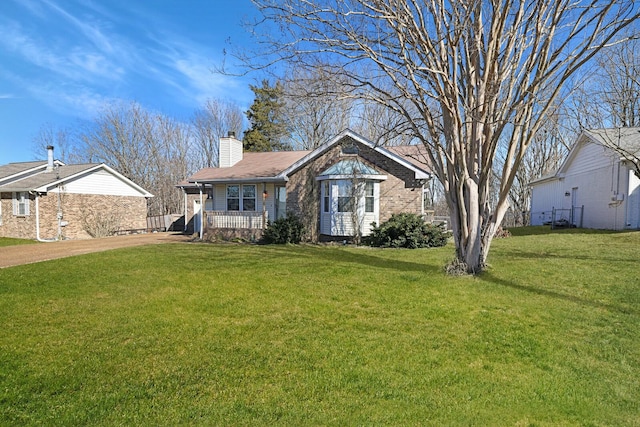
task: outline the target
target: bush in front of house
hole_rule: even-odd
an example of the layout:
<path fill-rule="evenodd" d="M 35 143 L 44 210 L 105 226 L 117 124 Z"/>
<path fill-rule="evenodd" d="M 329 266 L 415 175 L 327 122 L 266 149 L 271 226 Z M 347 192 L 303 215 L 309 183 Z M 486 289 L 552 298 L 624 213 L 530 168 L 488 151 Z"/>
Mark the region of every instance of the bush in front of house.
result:
<path fill-rule="evenodd" d="M 378 247 L 407 248 L 416 249 L 414 248 L 437 247 L 446 245 L 448 237 L 446 231 L 442 225 L 434 225 L 426 223 L 419 215 L 408 213 L 393 214 L 390 219 L 379 226 L 374 225 L 371 233 L 365 240 L 368 245 Z"/>
<path fill-rule="evenodd" d="M 270 244 L 297 244 L 301 242 L 305 234 L 305 227 L 299 217 L 291 214 L 284 218 L 280 218 L 272 222 L 269 221 L 261 239 L 261 243 Z"/>

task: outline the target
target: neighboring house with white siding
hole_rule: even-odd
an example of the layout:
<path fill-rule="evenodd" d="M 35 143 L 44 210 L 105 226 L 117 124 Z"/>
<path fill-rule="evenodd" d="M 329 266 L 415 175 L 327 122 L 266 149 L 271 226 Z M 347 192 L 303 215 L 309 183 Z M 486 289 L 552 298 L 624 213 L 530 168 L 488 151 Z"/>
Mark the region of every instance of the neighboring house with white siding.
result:
<path fill-rule="evenodd" d="M 585 131 L 580 135 L 561 166 L 554 175 L 541 178 L 530 183 L 532 191 L 531 202 L 531 225 L 549 224 L 553 221 L 565 220 L 576 226 L 587 228 L 620 230 L 625 229 L 640 229 L 640 177 L 638 177 L 640 152 L 640 128 L 618 128 Z"/>
<path fill-rule="evenodd" d="M 141 230 L 146 229 L 147 198 L 153 197 L 150 193 L 105 164 L 80 164 L 68 165 L 53 159 L 53 147 L 48 147 L 49 157 L 47 161 L 39 161 L 12 163 L 0 166 L 0 237 L 7 237 L 46 240 L 90 238 L 94 235 L 112 231 Z"/>
<path fill-rule="evenodd" d="M 357 234 L 369 235 L 373 221 L 378 224 L 389 219 L 392 214 L 406 212 L 424 214 L 424 194 L 426 182 L 432 178 L 422 146 L 383 147 L 376 145 L 350 130 L 346 130 L 327 143 L 312 151 L 252 152 L 243 153 L 242 142 L 231 135 L 220 139 L 220 167 L 202 169 L 179 185 L 185 192 L 185 222 L 187 230 L 204 234 L 205 230 L 232 231 L 246 238 L 259 237 L 267 222 L 293 213 L 303 220 L 313 240 L 326 240 L 347 238 Z M 206 213 L 202 217 L 202 205 Z"/>

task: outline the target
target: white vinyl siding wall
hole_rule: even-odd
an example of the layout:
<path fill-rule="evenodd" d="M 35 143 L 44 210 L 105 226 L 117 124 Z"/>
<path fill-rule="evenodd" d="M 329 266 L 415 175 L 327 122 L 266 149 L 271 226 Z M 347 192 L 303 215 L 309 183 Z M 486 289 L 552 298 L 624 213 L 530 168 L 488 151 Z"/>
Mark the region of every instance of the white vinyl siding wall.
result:
<path fill-rule="evenodd" d="M 532 186 L 531 205 L 531 225 L 542 225 L 546 222 L 551 221 L 551 216 L 552 208 L 561 208 L 565 202 L 563 183 L 557 179 L 548 181 Z"/>
<path fill-rule="evenodd" d="M 626 227 L 633 229 L 640 229 L 640 179 L 635 174 L 633 170 L 628 170 L 628 193 L 626 219 Z"/>
<path fill-rule="evenodd" d="M 213 211 L 226 211 L 227 209 L 226 191 L 227 185 L 225 184 L 215 184 L 212 192 L 213 196 Z M 275 189 L 273 184 L 267 184 L 266 187 L 268 195 L 266 201 L 267 219 L 275 219 Z M 262 212 L 262 198 L 263 184 L 250 184 L 252 185 L 256 185 L 256 212 Z M 240 186 L 242 188 L 241 183 Z"/>
<path fill-rule="evenodd" d="M 635 203 L 640 204 L 633 192 L 634 182 L 627 168 L 621 165 L 618 154 L 597 144 L 587 143 L 577 147 L 578 151 L 569 159 L 566 170 L 562 171 L 562 177 L 532 185 L 531 220 L 532 225 L 542 225 L 544 216 L 548 221 L 547 213 L 554 209 L 571 209 L 573 194 L 578 192 L 574 203 L 576 207 L 584 206 L 582 226 L 586 228 L 603 229 L 621 229 L 629 227 L 635 228 L 639 220 L 634 214 L 635 207 L 629 206 Z"/>
<path fill-rule="evenodd" d="M 340 180 L 326 180 L 321 182 L 321 191 L 320 196 L 321 210 L 320 233 L 332 236 L 352 236 L 356 234 L 356 229 L 352 212 L 338 212 L 338 203 L 340 184 Z M 369 181 L 373 183 L 373 212 L 365 212 L 365 199 L 366 195 L 362 191 L 362 197 L 356 202 L 357 216 L 360 223 L 360 230 L 363 236 L 371 234 L 371 222 L 378 222 L 379 214 L 379 182 Z M 326 203 L 324 194 L 326 188 L 329 188 L 329 208 L 327 213 L 325 210 Z"/>
<path fill-rule="evenodd" d="M 60 191 L 64 193 L 73 194 L 113 195 L 122 196 L 144 197 L 139 191 L 105 170 L 98 170 L 76 178 L 69 182 L 64 183 L 61 187 L 55 187 L 48 192 L 56 193 Z"/>

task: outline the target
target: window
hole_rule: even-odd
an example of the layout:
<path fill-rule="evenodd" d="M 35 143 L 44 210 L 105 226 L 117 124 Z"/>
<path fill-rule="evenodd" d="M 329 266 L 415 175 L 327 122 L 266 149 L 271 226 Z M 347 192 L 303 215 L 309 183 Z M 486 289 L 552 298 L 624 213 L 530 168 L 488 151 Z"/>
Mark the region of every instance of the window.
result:
<path fill-rule="evenodd" d="M 13 202 L 13 214 L 17 216 L 25 216 L 29 215 L 29 197 L 27 192 L 20 192 L 14 193 Z"/>
<path fill-rule="evenodd" d="M 338 205 L 338 212 L 353 212 L 353 206 L 352 181 L 341 180 L 337 181 L 338 193 L 337 197 Z"/>
<path fill-rule="evenodd" d="M 256 185 L 242 185 L 242 211 L 256 211 Z"/>
<path fill-rule="evenodd" d="M 240 197 L 239 199 L 240 185 L 227 185 L 227 211 L 240 211 Z"/>
<path fill-rule="evenodd" d="M 256 185 L 227 185 L 227 211 L 256 211 Z"/>
<path fill-rule="evenodd" d="M 369 213 L 373 213 L 374 211 L 374 202 L 375 198 L 374 193 L 374 182 L 372 181 L 367 181 L 365 184 L 365 212 Z"/>
<path fill-rule="evenodd" d="M 323 212 L 327 213 L 329 212 L 330 202 L 330 181 L 326 181 L 324 182 L 323 183 Z"/>

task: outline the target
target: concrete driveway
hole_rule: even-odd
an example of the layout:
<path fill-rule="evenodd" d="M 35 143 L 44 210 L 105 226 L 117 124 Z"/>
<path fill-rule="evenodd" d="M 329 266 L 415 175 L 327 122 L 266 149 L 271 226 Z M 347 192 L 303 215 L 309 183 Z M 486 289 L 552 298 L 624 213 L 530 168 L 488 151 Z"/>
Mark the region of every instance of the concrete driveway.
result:
<path fill-rule="evenodd" d="M 48 243 L 43 243 L 0 247 L 0 268 L 2 268 L 60 258 L 127 247 L 178 242 L 190 242 L 193 237 L 171 232 L 162 232 L 110 237 L 84 240 L 70 240 Z"/>

